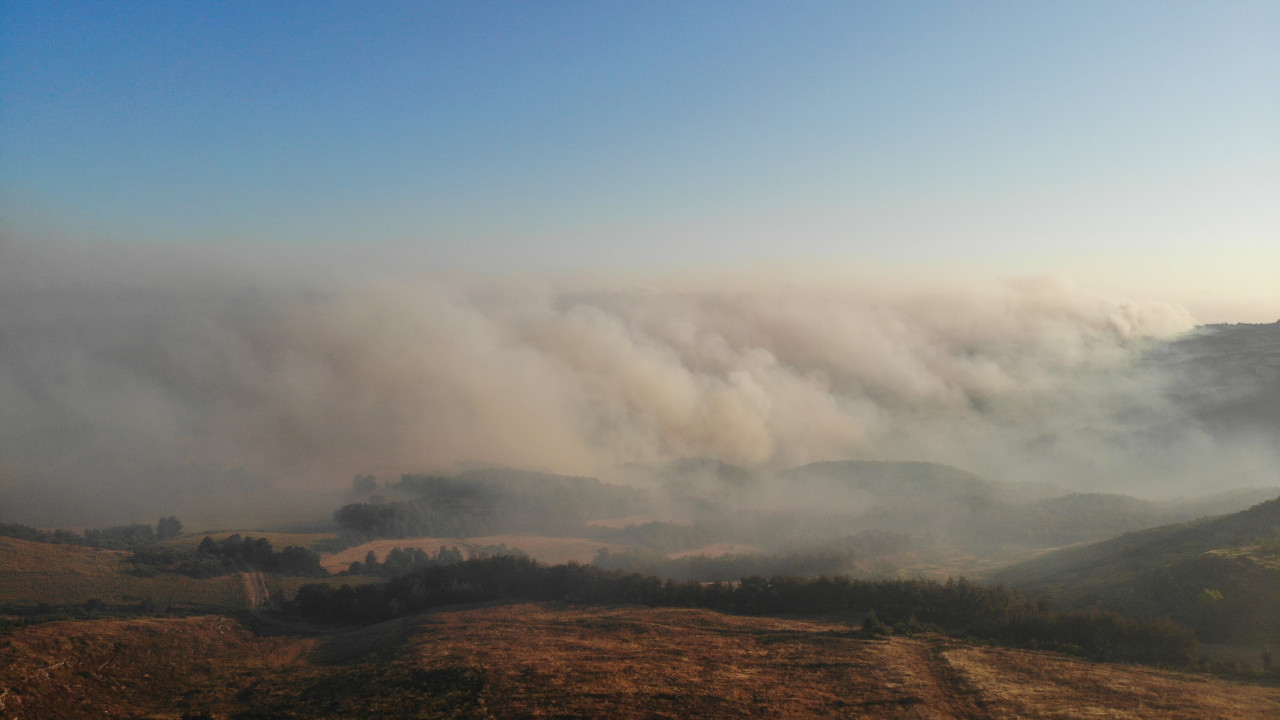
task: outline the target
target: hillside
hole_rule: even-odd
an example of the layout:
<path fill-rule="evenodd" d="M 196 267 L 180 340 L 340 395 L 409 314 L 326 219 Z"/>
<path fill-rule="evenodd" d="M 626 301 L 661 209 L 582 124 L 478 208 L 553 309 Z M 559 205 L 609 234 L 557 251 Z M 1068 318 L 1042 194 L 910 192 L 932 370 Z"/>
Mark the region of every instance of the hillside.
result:
<path fill-rule="evenodd" d="M 868 636 L 842 623 L 728 616 L 702 610 L 618 608 L 562 609 L 537 604 L 439 611 L 359 630 L 314 637 L 256 636 L 232 619 L 217 617 L 56 623 L 15 630 L 0 640 L 0 711 L 9 716 L 56 719 L 98 716 L 175 718 L 181 716 L 268 720 L 315 718 L 677 718 L 918 718 L 924 720 L 983 717 L 1072 718 L 1248 719 L 1273 717 L 1280 706 L 1280 688 L 1152 669 L 1090 663 L 1051 653 L 984 647 L 928 635 L 914 638 Z"/>
<path fill-rule="evenodd" d="M 1151 368 L 1171 371 L 1179 379 L 1170 396 L 1204 429 L 1222 439 L 1250 435 L 1275 440 L 1276 427 L 1280 427 L 1280 321 L 1266 324 L 1224 324 L 1201 326 L 1194 331 L 1149 353 L 1146 360 Z"/>
<path fill-rule="evenodd" d="M 157 614 L 230 613 L 254 609 L 253 594 L 257 591 L 278 599 L 287 599 L 306 582 L 338 582 L 354 584 L 371 582 L 373 578 L 313 578 L 254 572 L 255 583 L 247 582 L 248 573 L 230 572 L 211 577 L 195 577 L 133 565 L 130 552 L 72 545 L 30 541 L 0 536 L 0 628 L 7 622 L 54 617 L 94 617 L 106 614 Z M 193 547 L 189 537 L 173 542 L 178 546 Z"/>
<path fill-rule="evenodd" d="M 1059 605 L 1070 607 L 1102 606 L 1126 612 L 1164 615 L 1195 628 L 1203 641 L 1227 640 L 1255 644 L 1280 640 L 1280 534 L 1280 497 L 1237 513 L 1135 532 L 1107 541 L 1059 550 L 990 574 L 989 580 L 1051 595 Z"/>
<path fill-rule="evenodd" d="M 845 461 L 816 463 L 789 470 L 774 481 L 757 480 L 756 484 L 775 483 L 777 493 L 819 498 L 815 516 L 844 515 L 854 526 L 902 532 L 960 545 L 972 551 L 1002 557 L 1030 548 L 1047 548 L 1112 537 L 1127 532 L 1194 519 L 1211 513 L 1239 510 L 1276 495 L 1278 488 L 1249 488 L 1176 501 L 1153 502 L 1121 494 L 1075 493 L 1044 483 L 991 480 L 955 467 L 935 463 Z M 808 519 L 810 526 L 821 527 L 821 520 Z"/>
<path fill-rule="evenodd" d="M 54 606 L 81 605 L 95 600 L 109 607 L 139 606 L 151 611 L 166 608 L 209 611 L 246 609 L 248 605 L 243 584 L 238 575 L 198 579 L 174 575 L 139 577 L 130 573 L 132 567 L 126 560 L 128 552 L 58 544 L 43 543 L 0 537 L 0 606 L 30 607 L 39 604 Z"/>

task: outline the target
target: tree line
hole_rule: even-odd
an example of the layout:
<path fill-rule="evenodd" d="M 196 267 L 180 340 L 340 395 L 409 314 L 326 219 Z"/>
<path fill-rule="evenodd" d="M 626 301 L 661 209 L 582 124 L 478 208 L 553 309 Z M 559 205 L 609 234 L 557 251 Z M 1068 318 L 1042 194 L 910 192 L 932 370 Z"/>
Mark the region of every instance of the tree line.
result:
<path fill-rule="evenodd" d="M 135 523 L 98 529 L 86 529 L 81 533 L 63 529 L 47 531 L 24 525 L 0 523 L 0 535 L 28 541 L 58 544 L 66 544 L 111 549 L 130 549 L 154 546 L 161 541 L 178 537 L 182 531 L 182 524 L 175 516 L 161 517 L 155 526 L 142 523 Z"/>
<path fill-rule="evenodd" d="M 611 604 L 699 608 L 747 614 L 851 615 L 874 612 L 878 623 L 905 628 L 930 628 L 1013 645 L 1062 650 L 1101 660 L 1118 660 L 1182 666 L 1195 661 L 1196 639 L 1192 632 L 1165 619 L 1139 620 L 1108 612 L 1057 612 L 1043 599 L 1033 599 L 1001 586 L 984 586 L 965 581 L 888 580 L 862 581 L 843 576 L 807 578 L 750 576 L 737 583 L 680 582 L 573 563 L 549 566 L 524 558 L 499 556 L 420 568 L 384 583 L 356 586 L 304 585 L 282 612 L 315 621 L 338 624 L 373 623 L 443 605 L 487 601 L 547 601 L 586 605 Z"/>
<path fill-rule="evenodd" d="M 198 578 L 213 577 L 243 571 L 259 571 L 306 577 L 322 577 L 328 574 L 320 564 L 320 556 L 311 550 L 297 546 L 289 546 L 277 552 L 266 538 L 241 537 L 238 533 L 218 541 L 207 535 L 194 551 L 161 546 L 136 549 L 130 559 L 134 567 L 133 575 L 150 576 L 160 572 L 176 573 Z"/>
<path fill-rule="evenodd" d="M 456 564 L 464 560 L 462 552 L 455 547 L 440 547 L 434 555 L 420 548 L 404 549 L 397 547 L 389 551 L 385 560 L 380 563 L 374 551 L 370 550 L 363 561 L 352 562 L 346 572 L 350 575 L 363 575 L 391 579 L 427 567 Z"/>

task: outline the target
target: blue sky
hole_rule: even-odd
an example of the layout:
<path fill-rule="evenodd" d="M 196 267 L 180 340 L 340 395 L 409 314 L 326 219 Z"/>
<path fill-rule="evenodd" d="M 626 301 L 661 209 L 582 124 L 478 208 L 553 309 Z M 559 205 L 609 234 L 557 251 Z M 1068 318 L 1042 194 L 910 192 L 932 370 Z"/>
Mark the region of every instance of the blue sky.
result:
<path fill-rule="evenodd" d="M 471 3 L 57 3 L 0 1 L 0 229 L 9 237 L 44 243 L 178 243 L 272 249 L 300 247 L 402 254 L 427 267 L 473 270 L 699 270 L 741 264 L 862 264 L 974 274 L 1059 273 L 1095 282 L 1280 313 L 1280 51 L 1280 2 L 879 3 L 607 2 Z"/>

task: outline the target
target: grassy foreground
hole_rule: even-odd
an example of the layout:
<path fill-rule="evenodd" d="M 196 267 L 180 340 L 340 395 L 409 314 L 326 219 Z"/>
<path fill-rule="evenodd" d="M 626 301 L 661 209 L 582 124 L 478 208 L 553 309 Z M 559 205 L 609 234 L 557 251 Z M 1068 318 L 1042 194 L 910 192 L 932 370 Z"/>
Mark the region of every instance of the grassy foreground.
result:
<path fill-rule="evenodd" d="M 275 719 L 328 718 L 835 718 L 1266 718 L 1280 715 L 1280 688 L 1148 668 L 1088 662 L 1056 654 L 981 646 L 930 635 L 912 638 L 868 636 L 842 623 L 724 615 L 702 609 L 575 608 L 522 604 L 438 611 L 351 631 L 319 636 L 254 635 L 232 619 L 219 617 L 116 619 L 46 624 L 15 629 L 0 639 L 0 717 L 86 718 L 90 717 Z"/>

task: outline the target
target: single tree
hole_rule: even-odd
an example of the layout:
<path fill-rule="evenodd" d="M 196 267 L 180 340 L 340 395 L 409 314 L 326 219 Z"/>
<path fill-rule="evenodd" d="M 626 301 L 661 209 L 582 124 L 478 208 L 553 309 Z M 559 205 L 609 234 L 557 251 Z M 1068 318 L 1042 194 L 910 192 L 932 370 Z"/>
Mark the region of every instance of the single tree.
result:
<path fill-rule="evenodd" d="M 167 516 L 159 519 L 156 528 L 156 536 L 158 540 L 164 540 L 176 538 L 182 533 L 182 525 L 176 516 Z"/>

